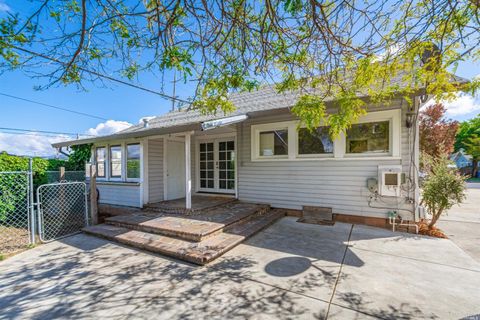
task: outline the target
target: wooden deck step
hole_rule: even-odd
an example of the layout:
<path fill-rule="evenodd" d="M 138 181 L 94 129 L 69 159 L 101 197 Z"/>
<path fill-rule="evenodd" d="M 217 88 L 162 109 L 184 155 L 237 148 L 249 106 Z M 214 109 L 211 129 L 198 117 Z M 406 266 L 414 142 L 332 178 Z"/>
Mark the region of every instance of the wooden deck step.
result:
<path fill-rule="evenodd" d="M 256 216 L 248 220 L 231 227 L 228 231 L 222 232 L 200 242 L 194 242 L 162 235 L 133 230 L 123 227 L 106 224 L 92 226 L 84 228 L 84 232 L 138 248 L 147 250 L 153 252 L 163 254 L 200 265 L 203 265 L 217 258 L 247 238 L 266 227 L 270 225 L 278 219 L 286 214 L 280 210 L 272 210 L 265 214 Z"/>
<path fill-rule="evenodd" d="M 119 216 L 111 217 L 106 219 L 106 223 L 109 224 L 145 232 L 169 236 L 191 241 L 201 241 L 205 239 L 221 232 L 226 228 L 234 224 L 239 223 L 256 215 L 266 212 L 270 206 L 236 202 L 236 203 L 209 211 L 200 215 L 161 215 L 143 214 Z"/>

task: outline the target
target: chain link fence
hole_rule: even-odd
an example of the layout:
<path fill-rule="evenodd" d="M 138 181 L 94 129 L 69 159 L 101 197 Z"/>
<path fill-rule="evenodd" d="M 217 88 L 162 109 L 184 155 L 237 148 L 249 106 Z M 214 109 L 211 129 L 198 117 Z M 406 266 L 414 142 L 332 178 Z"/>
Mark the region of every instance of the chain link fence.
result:
<path fill-rule="evenodd" d="M 61 183 L 60 171 L 47 171 L 47 180 L 55 182 L 33 187 L 33 181 L 32 162 L 30 161 L 30 171 L 0 172 L 0 259 L 26 248 L 37 240 L 46 242 L 61 238 L 78 232 L 89 223 L 88 211 L 87 191 L 84 171 L 66 171 Z M 36 199 L 33 197 L 36 190 Z"/>
<path fill-rule="evenodd" d="M 83 171 L 65 171 L 63 180 L 61 177 L 60 171 L 46 171 L 47 183 L 53 183 L 62 181 L 67 181 L 71 182 L 73 181 L 80 182 L 84 182 L 85 180 L 85 172 Z"/>
<path fill-rule="evenodd" d="M 88 223 L 87 194 L 86 184 L 83 182 L 66 182 L 64 183 L 56 183 L 41 185 L 37 190 L 37 199 L 40 241 L 46 242 L 61 238 L 81 231 Z"/>
<path fill-rule="evenodd" d="M 0 255 L 7 255 L 25 248 L 31 243 L 30 234 L 30 201 L 31 191 L 30 182 L 31 176 L 29 172 L 0 172 Z"/>

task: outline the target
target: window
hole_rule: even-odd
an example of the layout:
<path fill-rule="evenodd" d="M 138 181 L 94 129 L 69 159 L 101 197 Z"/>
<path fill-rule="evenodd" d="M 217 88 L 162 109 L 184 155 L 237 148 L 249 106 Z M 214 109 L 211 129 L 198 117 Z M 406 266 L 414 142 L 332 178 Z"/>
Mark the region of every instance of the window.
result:
<path fill-rule="evenodd" d="M 266 131 L 260 132 L 259 137 L 259 155 L 264 157 L 288 155 L 288 130 L 286 127 L 285 129 L 277 130 Z"/>
<path fill-rule="evenodd" d="M 127 171 L 126 169 L 127 174 L 126 175 L 127 179 L 139 179 L 140 177 L 140 144 L 128 144 L 127 147 Z"/>
<path fill-rule="evenodd" d="M 345 158 L 351 159 L 394 158 L 399 159 L 401 155 L 402 110 L 396 109 L 371 112 L 360 118 L 358 123 L 351 126 L 345 134 L 341 134 L 333 140 L 329 137 L 329 126 L 319 126 L 314 132 L 304 128 L 299 128 L 299 121 L 285 121 L 273 123 L 251 125 L 251 144 L 250 148 L 252 161 L 304 161 L 340 159 Z"/>
<path fill-rule="evenodd" d="M 346 132 L 346 153 L 390 153 L 390 121 L 382 121 L 380 122 L 375 122 L 355 124 Z"/>
<path fill-rule="evenodd" d="M 329 127 L 318 127 L 315 131 L 311 132 L 311 131 L 305 128 L 300 128 L 298 131 L 298 155 L 310 155 L 329 154 L 333 154 L 333 142 L 330 137 L 329 132 Z"/>
<path fill-rule="evenodd" d="M 113 178 L 121 178 L 122 168 L 122 149 L 120 145 L 116 145 L 118 146 L 110 146 L 110 177 Z"/>
<path fill-rule="evenodd" d="M 101 178 L 105 178 L 105 164 L 106 158 L 105 147 L 100 147 L 96 148 L 96 164 L 97 168 L 96 169 L 97 173 L 97 177 Z"/>

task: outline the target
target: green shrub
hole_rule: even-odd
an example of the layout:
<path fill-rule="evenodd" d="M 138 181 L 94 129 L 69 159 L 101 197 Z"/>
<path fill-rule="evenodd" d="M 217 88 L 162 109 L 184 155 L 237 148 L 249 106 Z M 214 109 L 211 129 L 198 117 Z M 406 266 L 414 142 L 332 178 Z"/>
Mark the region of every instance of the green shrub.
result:
<path fill-rule="evenodd" d="M 450 162 L 445 155 L 435 159 L 424 155 L 425 168 L 427 169 L 427 176 L 423 184 L 422 200 L 429 213 L 432 214 L 432 218 L 429 224 L 429 228 L 432 228 L 443 213 L 454 205 L 461 203 L 465 198 L 465 178 L 458 173 L 457 169 L 449 167 Z"/>

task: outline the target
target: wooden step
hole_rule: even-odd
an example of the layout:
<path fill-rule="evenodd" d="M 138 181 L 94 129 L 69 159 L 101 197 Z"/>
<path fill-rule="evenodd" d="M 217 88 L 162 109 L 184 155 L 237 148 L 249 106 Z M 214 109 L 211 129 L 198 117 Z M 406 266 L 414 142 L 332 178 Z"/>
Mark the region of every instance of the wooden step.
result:
<path fill-rule="evenodd" d="M 113 225 L 105 224 L 88 227 L 84 228 L 84 232 L 138 248 L 147 250 L 153 252 L 163 254 L 197 264 L 203 265 L 217 258 L 247 238 L 270 225 L 278 219 L 285 215 L 284 211 L 277 210 L 273 210 L 265 214 L 256 216 L 246 221 L 236 224 L 228 230 L 211 237 L 200 242 L 194 242 L 182 239 L 139 231 Z"/>
<path fill-rule="evenodd" d="M 107 218 L 105 223 L 109 224 L 145 232 L 163 235 L 198 242 L 221 232 L 230 225 L 238 223 L 265 212 L 269 209 L 269 206 L 237 202 L 233 204 L 225 206 L 197 215 L 161 215 L 143 214 L 119 216 Z"/>

